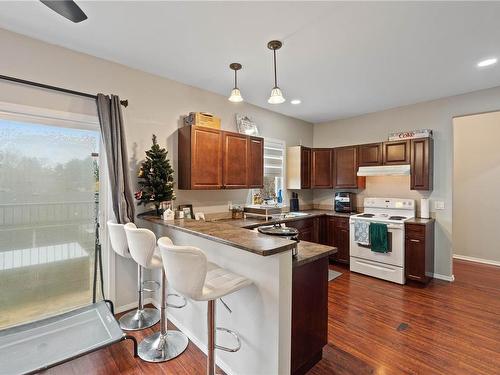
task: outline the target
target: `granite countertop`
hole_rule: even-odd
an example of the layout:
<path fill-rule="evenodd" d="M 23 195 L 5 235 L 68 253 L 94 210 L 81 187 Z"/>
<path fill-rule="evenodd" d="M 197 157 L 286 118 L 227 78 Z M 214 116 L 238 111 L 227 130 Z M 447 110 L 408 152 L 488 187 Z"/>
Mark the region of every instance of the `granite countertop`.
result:
<path fill-rule="evenodd" d="M 299 211 L 308 215 L 294 217 L 282 218 L 273 218 L 266 221 L 265 220 L 249 216 L 248 218 L 244 219 L 230 219 L 232 218 L 215 220 L 214 222 L 221 223 L 225 223 L 243 228 L 250 229 L 256 228 L 260 226 L 281 223 L 285 223 L 294 221 L 298 221 L 311 218 L 323 216 L 330 216 L 345 217 L 347 218 L 356 213 L 339 213 L 332 210 L 321 210 L 317 209 L 313 210 Z"/>
<path fill-rule="evenodd" d="M 221 220 L 212 222 L 208 221 L 200 221 L 188 219 L 178 219 L 165 221 L 156 216 L 144 214 L 139 216 L 138 218 L 155 224 L 162 225 L 202 237 L 263 256 L 271 255 L 291 250 L 296 246 L 296 242 L 278 237 L 262 234 L 236 225 L 232 225 L 227 222 L 231 221 Z"/>
<path fill-rule="evenodd" d="M 298 253 L 297 257 L 293 258 L 293 267 L 301 266 L 305 264 L 309 263 L 321 258 L 337 253 L 337 248 L 333 247 L 305 241 L 300 241 L 298 244 Z"/>

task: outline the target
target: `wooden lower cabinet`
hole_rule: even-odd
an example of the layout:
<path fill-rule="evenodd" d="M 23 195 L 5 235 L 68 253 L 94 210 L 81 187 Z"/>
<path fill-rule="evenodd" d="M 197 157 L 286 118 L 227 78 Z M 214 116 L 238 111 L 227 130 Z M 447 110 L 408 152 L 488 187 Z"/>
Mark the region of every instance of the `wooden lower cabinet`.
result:
<path fill-rule="evenodd" d="M 306 219 L 298 220 L 287 222 L 286 226 L 290 227 L 295 228 L 299 231 L 299 240 L 318 243 L 320 242 L 320 218 L 308 218 Z"/>
<path fill-rule="evenodd" d="M 291 353 L 291 374 L 296 375 L 306 374 L 315 364 L 321 360 L 323 347 L 327 344 L 328 322 L 328 257 L 324 257 L 313 262 L 292 268 L 292 306 Z"/>
<path fill-rule="evenodd" d="M 326 232 L 326 244 L 337 248 L 337 253 L 331 258 L 338 262 L 349 264 L 350 259 L 349 246 L 350 239 L 349 238 L 350 233 L 349 226 L 349 217 L 344 217 L 331 216 L 327 217 Z"/>
<path fill-rule="evenodd" d="M 434 271 L 434 220 L 423 220 L 419 223 L 405 223 L 405 273 L 406 279 L 423 283 L 427 283 L 431 278 Z"/>

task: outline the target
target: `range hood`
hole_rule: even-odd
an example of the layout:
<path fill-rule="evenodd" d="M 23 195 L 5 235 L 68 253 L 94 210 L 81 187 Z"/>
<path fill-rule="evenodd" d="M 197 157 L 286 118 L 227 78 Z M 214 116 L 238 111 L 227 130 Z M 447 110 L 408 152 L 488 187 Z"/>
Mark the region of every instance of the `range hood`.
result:
<path fill-rule="evenodd" d="M 410 175 L 410 164 L 406 165 L 390 165 L 367 167 L 359 167 L 357 174 L 359 176 L 397 176 Z"/>

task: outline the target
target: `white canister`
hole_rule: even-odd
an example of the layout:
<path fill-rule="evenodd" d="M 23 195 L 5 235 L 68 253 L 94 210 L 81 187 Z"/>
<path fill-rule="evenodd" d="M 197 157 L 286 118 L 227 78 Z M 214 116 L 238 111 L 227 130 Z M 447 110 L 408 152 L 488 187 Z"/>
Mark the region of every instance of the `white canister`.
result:
<path fill-rule="evenodd" d="M 422 218 L 429 219 L 430 217 L 430 200 L 427 198 L 423 198 L 421 199 L 420 208 L 420 217 Z"/>

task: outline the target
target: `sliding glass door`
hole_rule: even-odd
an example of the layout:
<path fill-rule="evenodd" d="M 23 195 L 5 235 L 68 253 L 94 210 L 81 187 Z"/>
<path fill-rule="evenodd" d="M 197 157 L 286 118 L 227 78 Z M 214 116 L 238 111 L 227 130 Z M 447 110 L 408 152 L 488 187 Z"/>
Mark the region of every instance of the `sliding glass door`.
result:
<path fill-rule="evenodd" d="M 98 129 L 71 123 L 67 126 L 54 126 L 46 119 L 38 123 L 32 117 L 28 123 L 0 118 L 0 328 L 38 319 L 90 303 L 92 298 L 92 286 L 95 232 L 96 202 L 98 198 L 99 170 L 98 156 L 100 143 Z"/>

